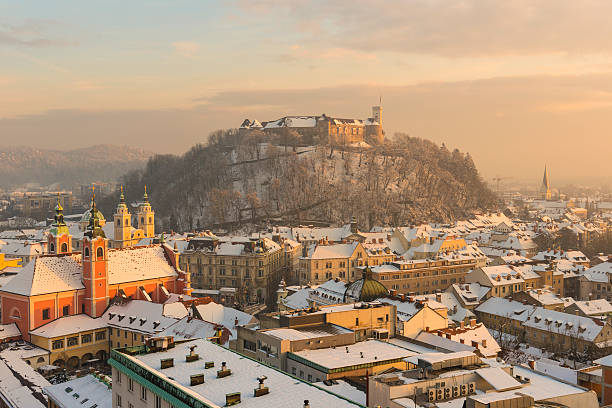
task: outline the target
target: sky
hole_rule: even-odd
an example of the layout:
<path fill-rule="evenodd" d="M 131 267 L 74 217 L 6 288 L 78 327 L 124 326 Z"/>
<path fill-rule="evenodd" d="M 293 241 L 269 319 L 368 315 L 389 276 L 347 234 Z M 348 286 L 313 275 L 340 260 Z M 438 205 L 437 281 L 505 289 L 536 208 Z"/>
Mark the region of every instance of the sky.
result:
<path fill-rule="evenodd" d="M 544 165 L 548 166 L 552 182 L 610 182 L 612 171 L 612 24 L 608 23 L 612 8 L 610 0 L 454 0 L 413 0 L 407 1 L 339 0 L 111 1 L 21 1 L 0 0 L 0 146 L 23 145 L 62 149 L 78 148 L 100 143 L 129 145 L 160 153 L 182 153 L 195 143 L 205 142 L 210 131 L 239 126 L 243 119 L 271 120 L 286 115 L 317 114 L 361 118 L 371 117 L 371 107 L 382 98 L 384 127 L 388 137 L 398 131 L 470 152 L 483 176 L 540 182 Z"/>

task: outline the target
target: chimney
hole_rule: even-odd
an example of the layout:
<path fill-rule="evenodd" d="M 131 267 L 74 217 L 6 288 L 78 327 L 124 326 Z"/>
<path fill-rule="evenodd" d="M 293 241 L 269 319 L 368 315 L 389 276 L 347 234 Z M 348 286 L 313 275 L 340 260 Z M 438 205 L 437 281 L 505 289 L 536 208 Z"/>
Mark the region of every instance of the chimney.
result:
<path fill-rule="evenodd" d="M 304 400 L 304 403 L 303 408 L 310 408 L 309 400 Z"/>
<path fill-rule="evenodd" d="M 471 327 L 475 327 L 476 325 L 476 319 L 470 319 L 470 325 Z"/>
<path fill-rule="evenodd" d="M 436 292 L 436 301 L 439 303 L 441 303 L 442 299 L 442 294 L 438 292 L 437 294 Z"/>
<path fill-rule="evenodd" d="M 472 347 L 477 348 L 475 349 L 479 349 L 479 345 L 478 342 L 474 341 L 471 342 Z"/>
<path fill-rule="evenodd" d="M 459 340 L 461 344 L 465 344 L 465 340 L 462 338 L 459 339 Z"/>
<path fill-rule="evenodd" d="M 446 333 L 446 338 L 450 340 L 451 338 L 451 334 L 450 333 Z"/>
<path fill-rule="evenodd" d="M 257 378 L 257 379 L 259 383 L 258 388 L 254 389 L 254 396 L 257 397 L 268 394 L 269 392 L 269 388 L 264 386 L 264 382 L 267 378 L 266 376 L 262 376 Z"/>
<path fill-rule="evenodd" d="M 487 340 L 486 339 L 482 339 L 481 343 L 482 343 L 483 348 L 486 348 L 487 347 L 486 342 L 487 344 Z"/>
<path fill-rule="evenodd" d="M 460 323 L 460 328 L 463 329 L 464 329 L 465 325 L 465 322 L 462 320 Z"/>
<path fill-rule="evenodd" d="M 528 361 L 529 367 L 533 370 L 535 370 L 535 360 L 532 360 L 532 359 Z"/>

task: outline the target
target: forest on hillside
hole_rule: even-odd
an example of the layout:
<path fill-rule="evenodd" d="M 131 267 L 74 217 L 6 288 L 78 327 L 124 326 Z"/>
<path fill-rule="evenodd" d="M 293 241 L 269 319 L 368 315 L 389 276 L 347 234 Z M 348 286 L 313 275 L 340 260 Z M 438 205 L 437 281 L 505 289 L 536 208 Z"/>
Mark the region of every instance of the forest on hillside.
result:
<path fill-rule="evenodd" d="M 448 222 L 474 213 L 498 208 L 498 199 L 482 180 L 469 154 L 404 134 L 397 134 L 382 146 L 344 149 L 324 145 L 308 146 L 300 143 L 295 133 L 272 139 L 262 133 L 242 134 L 234 129 L 214 132 L 207 143 L 194 146 L 182 156 L 156 155 L 150 158 L 144 169 L 131 171 L 123 179 L 129 200 L 139 200 L 142 194 L 142 186 L 146 184 L 159 226 L 165 231 L 210 228 L 234 229 L 249 224 L 265 224 L 276 221 L 292 224 L 317 221 L 335 224 L 346 223 L 354 216 L 363 230 L 376 225 L 405 225 L 423 222 Z M 114 210 L 111 199 L 104 204 L 108 215 Z"/>

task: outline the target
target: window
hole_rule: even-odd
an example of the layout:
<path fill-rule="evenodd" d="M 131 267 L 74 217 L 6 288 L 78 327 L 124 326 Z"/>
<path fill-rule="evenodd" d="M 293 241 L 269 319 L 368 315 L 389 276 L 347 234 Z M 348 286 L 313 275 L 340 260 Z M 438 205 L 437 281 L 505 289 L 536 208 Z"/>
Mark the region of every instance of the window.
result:
<path fill-rule="evenodd" d="M 84 248 L 84 253 L 85 257 L 89 257 L 90 253 L 89 248 L 87 247 Z"/>
<path fill-rule="evenodd" d="M 96 341 L 98 341 L 105 340 L 106 336 L 106 333 L 104 331 L 100 331 L 95 333 L 95 337 Z"/>
<path fill-rule="evenodd" d="M 52 253 L 55 252 L 55 247 L 53 243 L 51 243 L 50 246 L 50 251 L 48 251 Z"/>
<path fill-rule="evenodd" d="M 116 373 L 117 371 L 117 383 L 121 384 L 122 380 L 122 376 L 121 372 L 117 370 Z"/>
<path fill-rule="evenodd" d="M 155 403 L 154 408 L 161 408 L 161 399 L 160 397 L 156 395 L 155 398 Z"/>
<path fill-rule="evenodd" d="M 264 270 L 260 269 L 258 271 L 258 277 L 263 277 L 263 271 Z"/>
<path fill-rule="evenodd" d="M 131 393 L 133 390 L 133 380 L 132 378 L 128 378 L 128 389 Z"/>
<path fill-rule="evenodd" d="M 65 305 L 64 307 L 63 305 L 62 311 L 62 315 L 64 316 L 69 315 L 69 309 L 70 309 L 69 305 Z"/>
<path fill-rule="evenodd" d="M 312 375 L 310 374 L 309 373 L 307 377 L 309 382 L 313 381 L 312 380 Z"/>
<path fill-rule="evenodd" d="M 47 320 L 50 319 L 50 309 L 48 308 L 44 308 L 42 312 L 42 318 L 43 320 Z"/>
<path fill-rule="evenodd" d="M 303 370 L 300 370 L 300 376 L 299 374 L 300 378 L 304 379 L 302 378 L 304 378 L 304 374 Z"/>
<path fill-rule="evenodd" d="M 122 404 L 121 395 L 117 394 L 116 397 L 116 406 L 117 408 L 121 408 L 122 406 Z"/>
<path fill-rule="evenodd" d="M 92 342 L 92 334 L 88 333 L 89 334 L 83 334 L 81 337 L 81 343 L 83 344 Z"/>
<path fill-rule="evenodd" d="M 104 252 L 103 248 L 102 247 L 98 247 L 96 253 L 97 258 L 103 258 Z"/>
<path fill-rule="evenodd" d="M 296 375 L 296 367 L 292 367 L 292 375 Z"/>
<path fill-rule="evenodd" d="M 54 340 L 52 343 L 52 349 L 55 350 L 60 349 L 64 347 L 64 341 L 62 340 Z"/>
<path fill-rule="evenodd" d="M 127 340 L 128 336 L 128 333 L 126 329 L 124 332 L 124 336 Z"/>
<path fill-rule="evenodd" d="M 68 252 L 67 245 L 66 243 L 62 243 L 61 248 L 61 252 L 66 253 L 64 252 Z"/>
<path fill-rule="evenodd" d="M 147 389 L 143 386 L 141 384 L 141 394 L 140 396 L 141 400 L 146 401 L 147 399 Z"/>
<path fill-rule="evenodd" d="M 74 337 L 70 337 L 67 339 L 67 343 L 68 347 L 70 347 L 78 345 L 78 337 L 76 336 L 72 336 Z"/>
<path fill-rule="evenodd" d="M 113 333 L 113 329 L 111 328 L 109 328 L 109 335 L 113 336 L 112 335 Z"/>

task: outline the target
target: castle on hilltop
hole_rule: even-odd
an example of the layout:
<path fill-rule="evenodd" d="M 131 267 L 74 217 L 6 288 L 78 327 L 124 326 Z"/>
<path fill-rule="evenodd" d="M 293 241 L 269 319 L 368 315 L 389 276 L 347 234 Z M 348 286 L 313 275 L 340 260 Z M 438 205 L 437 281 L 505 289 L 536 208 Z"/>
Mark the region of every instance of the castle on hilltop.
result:
<path fill-rule="evenodd" d="M 247 133 L 253 131 L 262 131 L 268 134 L 282 135 L 291 129 L 303 137 L 311 138 L 314 143 L 344 146 L 369 144 L 370 145 L 381 145 L 384 141 L 384 133 L 382 125 L 382 106 L 372 106 L 372 117 L 365 119 L 346 119 L 331 117 L 324 114 L 317 116 L 286 116 L 273 121 L 261 122 L 256 119 L 252 120 L 245 119 L 239 129 L 239 133 Z"/>

